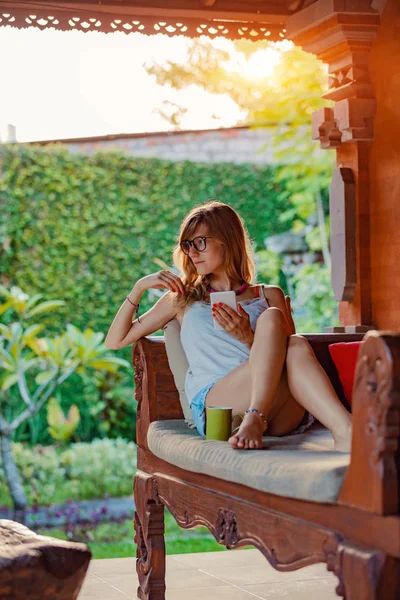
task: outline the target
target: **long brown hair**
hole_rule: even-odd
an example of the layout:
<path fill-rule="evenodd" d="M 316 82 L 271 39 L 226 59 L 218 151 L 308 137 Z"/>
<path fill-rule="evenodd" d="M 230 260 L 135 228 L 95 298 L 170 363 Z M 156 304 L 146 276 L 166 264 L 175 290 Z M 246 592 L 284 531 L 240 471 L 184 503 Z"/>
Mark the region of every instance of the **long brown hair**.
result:
<path fill-rule="evenodd" d="M 245 226 L 237 212 L 227 204 L 214 200 L 193 208 L 183 221 L 181 225 L 178 242 L 173 253 L 174 264 L 178 269 L 185 288 L 185 293 L 175 299 L 179 306 L 184 308 L 198 301 L 206 301 L 211 274 L 199 275 L 190 257 L 182 252 L 180 245 L 182 240 L 191 239 L 197 227 L 202 223 L 206 226 L 209 234 L 216 238 L 224 247 L 226 272 L 230 280 L 234 282 L 250 284 L 253 280 L 255 272 L 253 253 L 249 236 Z"/>

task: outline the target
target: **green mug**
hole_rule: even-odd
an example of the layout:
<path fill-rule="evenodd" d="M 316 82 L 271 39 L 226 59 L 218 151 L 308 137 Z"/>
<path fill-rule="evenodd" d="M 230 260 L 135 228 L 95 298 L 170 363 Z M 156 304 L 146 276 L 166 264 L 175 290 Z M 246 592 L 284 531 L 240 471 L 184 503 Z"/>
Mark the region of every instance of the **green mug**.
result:
<path fill-rule="evenodd" d="M 235 416 L 239 416 L 243 418 L 243 415 L 232 415 L 232 407 L 226 407 L 210 406 L 206 408 L 206 440 L 213 440 L 226 441 L 232 436 L 232 420 Z"/>

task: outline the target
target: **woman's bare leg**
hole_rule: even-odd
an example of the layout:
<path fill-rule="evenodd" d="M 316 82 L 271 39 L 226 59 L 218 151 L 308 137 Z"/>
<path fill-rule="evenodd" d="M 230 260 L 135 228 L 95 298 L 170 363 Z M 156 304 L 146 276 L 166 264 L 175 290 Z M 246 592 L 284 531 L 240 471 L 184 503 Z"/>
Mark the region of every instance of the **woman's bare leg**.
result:
<path fill-rule="evenodd" d="M 335 441 L 335 449 L 339 451 L 350 451 L 351 443 L 351 416 L 343 406 L 337 396 L 327 375 L 317 360 L 311 346 L 305 338 L 299 335 L 292 335 L 289 339 L 286 358 L 286 366 L 290 391 L 296 400 L 319 421 L 331 431 Z"/>
<path fill-rule="evenodd" d="M 290 392 L 282 389 L 282 373 L 286 358 L 287 342 L 287 327 L 285 319 L 281 311 L 276 308 L 270 308 L 261 314 L 257 322 L 254 341 L 251 349 L 249 361 L 239 367 L 219 381 L 212 389 L 207 396 L 206 402 L 207 406 L 217 405 L 227 405 L 232 406 L 234 412 L 244 412 L 249 406 L 263 412 L 267 419 L 279 410 Z M 250 413 L 245 415 L 244 419 L 237 433 L 231 437 L 229 441 L 234 448 L 261 448 L 262 434 L 265 428 L 264 422 L 258 415 Z M 289 420 L 294 420 L 293 427 L 300 421 L 304 410 L 299 407 L 297 411 L 290 411 Z"/>
<path fill-rule="evenodd" d="M 218 404 L 233 407 L 233 412 L 243 412 L 249 407 L 253 407 L 263 412 L 269 422 L 269 431 L 274 435 L 284 435 L 296 428 L 306 409 L 331 431 L 335 441 L 335 448 L 339 451 L 349 451 L 351 442 L 351 416 L 341 404 L 326 373 L 318 362 L 307 340 L 300 335 L 291 335 L 288 341 L 282 313 L 277 309 L 270 308 L 259 317 L 249 361 L 241 365 L 217 383 L 207 395 L 207 406 Z M 228 440 L 234 448 L 261 448 L 261 439 L 264 427 L 260 417 L 248 413 L 238 432 Z M 286 359 L 286 370 L 281 369 Z"/>

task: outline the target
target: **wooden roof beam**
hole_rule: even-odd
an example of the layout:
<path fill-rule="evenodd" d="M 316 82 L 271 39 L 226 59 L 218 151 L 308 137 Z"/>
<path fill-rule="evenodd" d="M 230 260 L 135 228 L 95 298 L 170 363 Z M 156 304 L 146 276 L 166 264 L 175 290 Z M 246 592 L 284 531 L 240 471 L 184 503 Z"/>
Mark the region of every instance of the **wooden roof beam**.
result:
<path fill-rule="evenodd" d="M 244 2 L 235 2 L 230 5 L 226 2 L 214 0 L 215 8 L 206 5 L 199 0 L 182 3 L 182 0 L 175 0 L 168 3 L 158 1 L 140 0 L 140 5 L 134 4 L 134 0 L 121 0 L 100 4 L 95 0 L 76 1 L 8 0 L 0 0 L 0 27 L 10 25 L 18 28 L 37 27 L 44 29 L 50 27 L 64 31 L 99 31 L 107 33 L 119 31 L 127 34 L 138 32 L 146 35 L 165 34 L 171 37 L 179 35 L 194 38 L 205 35 L 211 38 L 222 37 L 234 40 L 240 39 L 278 41 L 285 38 L 285 21 L 287 15 L 275 12 L 269 13 L 255 10 L 255 5 L 248 5 Z M 265 3 L 259 3 L 260 9 L 266 9 Z"/>
<path fill-rule="evenodd" d="M 83 12 L 96 14 L 103 13 L 119 15 L 130 15 L 134 17 L 147 17 L 161 21 L 165 18 L 200 20 L 208 21 L 212 20 L 219 21 L 237 21 L 243 23 L 247 22 L 249 26 L 253 23 L 265 23 L 277 25 L 284 24 L 287 17 L 285 14 L 273 14 L 232 11 L 219 11 L 210 12 L 210 10 L 189 8 L 178 8 L 165 3 L 165 7 L 134 6 L 123 1 L 110 3 L 97 4 L 93 2 L 63 2 L 40 0 L 33 1 L 27 0 L 0 0 L 0 10 L 4 13 L 6 9 L 23 10 L 30 9 L 30 14 L 34 14 L 38 11 L 46 10 L 48 14 L 61 12 L 70 13 L 72 18 L 74 12 Z"/>

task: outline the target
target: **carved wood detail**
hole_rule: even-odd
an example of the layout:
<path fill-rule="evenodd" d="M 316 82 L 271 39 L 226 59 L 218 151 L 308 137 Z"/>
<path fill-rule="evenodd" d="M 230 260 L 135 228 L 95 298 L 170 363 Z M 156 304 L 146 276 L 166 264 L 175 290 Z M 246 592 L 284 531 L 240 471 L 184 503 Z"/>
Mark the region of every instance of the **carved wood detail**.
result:
<path fill-rule="evenodd" d="M 231 549 L 246 545 L 254 545 L 261 551 L 273 567 L 281 571 L 289 571 L 317 562 L 326 562 L 328 571 L 332 572 L 338 577 L 337 595 L 347 600 L 391 600 L 395 598 L 399 587 L 399 561 L 387 555 L 383 552 L 352 543 L 334 531 L 314 526 L 310 523 L 282 514 L 203 488 L 199 488 L 161 474 L 156 474 L 159 499 L 168 509 L 182 528 L 191 528 L 204 524 L 214 536 L 219 543 Z"/>
<path fill-rule="evenodd" d="M 321 148 L 326 149 L 332 149 L 340 146 L 342 137 L 342 133 L 339 129 L 335 118 L 333 108 L 324 108 L 316 111 L 312 114 L 312 139 L 320 141 Z"/>
<path fill-rule="evenodd" d="M 132 6 L 125 2 L 108 4 L 76 2 L 57 6 L 57 2 L 43 2 L 33 8 L 31 4 L 9 0 L 0 0 L 0 27 L 11 26 L 20 29 L 35 27 L 42 29 L 52 28 L 63 31 L 98 31 L 106 33 L 121 32 L 126 33 L 140 33 L 146 35 L 164 34 L 170 37 L 183 36 L 194 38 L 205 35 L 211 38 L 220 37 L 235 40 L 241 39 L 279 41 L 285 40 L 284 16 L 252 13 L 227 13 L 226 17 L 221 11 L 212 13 L 214 0 L 204 0 L 202 10 L 174 9 L 151 7 L 146 10 L 142 7 Z"/>
<path fill-rule="evenodd" d="M 287 26 L 289 37 L 305 50 L 314 54 L 329 66 L 329 90 L 323 98 L 335 101 L 336 105 L 331 108 L 319 109 L 313 116 L 312 138 L 320 141 L 321 147 L 325 149 L 337 148 L 343 143 L 353 141 L 372 141 L 374 137 L 373 119 L 376 111 L 376 104 L 368 67 L 368 56 L 380 22 L 379 12 L 372 7 L 370 0 L 361 0 L 355 3 L 346 3 L 333 0 L 319 0 L 288 19 Z"/>
<path fill-rule="evenodd" d="M 339 500 L 342 503 L 359 506 L 369 511 L 387 515 L 400 513 L 400 334 L 389 335 L 373 331 L 366 334 L 364 343 L 360 351 L 355 379 L 353 399 L 353 435 L 351 461 Z M 365 494 L 365 484 L 367 480 L 369 492 Z"/>
<path fill-rule="evenodd" d="M 342 143 L 353 141 L 372 141 L 374 137 L 373 119 L 376 111 L 376 105 L 373 88 L 369 75 L 368 56 L 379 26 L 380 19 L 379 12 L 372 7 L 369 0 L 361 0 L 351 3 L 346 3 L 333 0 L 319 0 L 311 6 L 290 17 L 287 23 L 289 37 L 305 50 L 314 54 L 329 66 L 329 91 L 323 96 L 328 100 L 332 100 L 337 103 L 333 108 L 319 109 L 313 116 L 313 139 L 319 139 L 323 149 L 337 148 Z"/>
<path fill-rule="evenodd" d="M 135 532 L 135 541 L 137 545 L 136 562 L 136 569 L 139 581 L 137 596 L 142 600 L 165 600 L 165 554 L 164 531 L 164 507 L 159 501 L 155 480 L 152 476 L 138 471 L 135 476 L 134 483 L 134 494 L 136 509 L 134 520 Z"/>
<path fill-rule="evenodd" d="M 135 398 L 138 404 L 137 412 L 139 418 L 142 404 L 144 384 L 145 360 L 143 353 L 137 353 L 133 351 L 132 363 L 134 371 L 135 394 Z"/>
<path fill-rule="evenodd" d="M 350 543 L 337 536 L 331 536 L 324 546 L 328 571 L 333 572 L 339 580 L 336 589 L 337 595 L 347 600 L 385 600 L 398 597 L 400 590 L 400 562 L 388 556 L 383 552 L 370 549 Z"/>
<path fill-rule="evenodd" d="M 294 517 L 290 517 L 248 502 L 217 493 L 208 489 L 199 488 L 167 476 L 156 474 L 159 499 L 172 514 L 181 528 L 190 529 L 200 525 L 207 527 L 218 542 L 229 549 L 252 545 L 259 549 L 275 569 L 282 571 L 290 571 L 319 562 L 325 562 L 324 545 L 333 533 L 328 530 L 311 524 Z"/>
<path fill-rule="evenodd" d="M 134 371 L 135 393 L 135 398 L 137 402 L 136 431 L 136 440 L 138 445 L 147 448 L 147 430 L 150 423 L 149 404 L 147 396 L 148 389 L 147 370 L 145 355 L 139 343 L 133 347 L 132 363 Z"/>
<path fill-rule="evenodd" d="M 374 136 L 373 118 L 376 112 L 376 101 L 372 98 L 347 98 L 339 102 L 332 108 L 324 108 L 314 112 L 312 116 L 312 139 L 320 141 L 321 148 L 326 149 L 338 148 L 342 143 L 350 141 L 359 141 L 368 142 L 373 140 Z"/>
<path fill-rule="evenodd" d="M 356 223 L 356 202 L 354 177 L 351 168 L 339 168 L 334 171 L 330 188 L 331 242 L 331 256 L 332 264 L 331 279 L 336 301 L 352 301 L 354 294 L 357 280 L 356 257 L 356 240 L 354 235 Z"/>
<path fill-rule="evenodd" d="M 215 536 L 218 542 L 224 545 L 229 549 L 234 548 L 240 538 L 238 528 L 235 512 L 219 509 L 215 530 Z"/>

